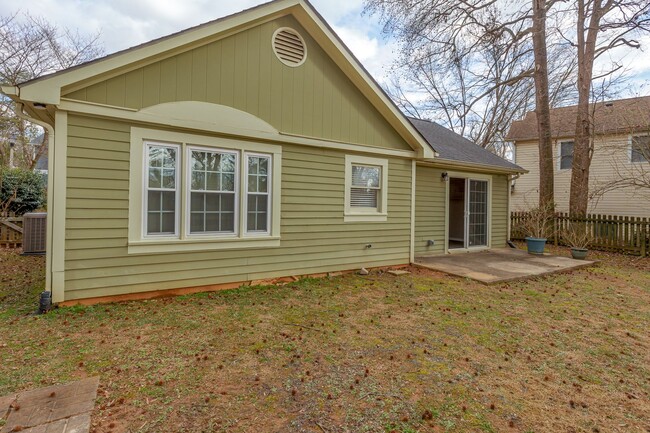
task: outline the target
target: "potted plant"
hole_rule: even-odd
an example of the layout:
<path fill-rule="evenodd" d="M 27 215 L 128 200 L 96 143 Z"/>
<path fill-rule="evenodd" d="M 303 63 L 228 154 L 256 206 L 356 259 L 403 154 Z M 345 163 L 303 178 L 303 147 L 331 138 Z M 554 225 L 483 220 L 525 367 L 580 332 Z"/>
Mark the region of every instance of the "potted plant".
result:
<path fill-rule="evenodd" d="M 586 224 L 577 222 L 571 222 L 566 230 L 563 231 L 562 235 L 562 239 L 565 244 L 569 246 L 571 250 L 571 254 L 574 259 L 583 260 L 585 259 L 588 253 L 588 246 L 590 245 L 592 238 L 590 233 L 586 226 Z"/>
<path fill-rule="evenodd" d="M 527 245 L 528 254 L 543 254 L 547 240 L 546 234 L 550 231 L 552 222 L 554 217 L 553 206 L 549 205 L 550 206 L 538 206 L 529 210 L 526 216 L 522 221 L 524 230 L 527 235 L 525 238 Z"/>

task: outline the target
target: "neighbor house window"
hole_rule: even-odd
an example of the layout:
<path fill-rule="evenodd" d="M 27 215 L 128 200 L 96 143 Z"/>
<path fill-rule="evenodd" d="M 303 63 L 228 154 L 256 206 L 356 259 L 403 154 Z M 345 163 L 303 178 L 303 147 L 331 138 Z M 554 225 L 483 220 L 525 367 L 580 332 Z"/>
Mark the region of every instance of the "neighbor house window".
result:
<path fill-rule="evenodd" d="M 388 162 L 384 159 L 347 155 L 346 160 L 345 183 L 345 208 L 344 217 L 345 221 L 385 221 L 387 216 L 387 178 Z"/>
<path fill-rule="evenodd" d="M 190 149 L 191 157 L 189 162 L 190 180 L 189 184 L 190 190 L 190 234 L 233 234 L 236 230 L 236 206 L 237 196 L 236 192 L 237 166 L 237 153 L 224 151 L 217 151 L 197 149 Z"/>
<path fill-rule="evenodd" d="M 571 169 L 572 165 L 573 158 L 574 142 L 572 141 L 560 142 L 560 169 L 562 170 Z"/>
<path fill-rule="evenodd" d="M 179 195 L 178 190 L 178 146 L 149 143 L 146 146 L 146 201 L 145 234 L 156 236 L 173 236 L 177 234 L 177 208 Z"/>
<path fill-rule="evenodd" d="M 631 152 L 630 156 L 631 158 L 631 162 L 650 162 L 650 136 L 636 136 L 632 137 Z"/>
<path fill-rule="evenodd" d="M 259 155 L 247 155 L 247 161 L 246 204 L 246 227 L 248 233 L 267 233 L 269 228 L 270 210 L 270 178 L 271 162 L 270 157 Z"/>

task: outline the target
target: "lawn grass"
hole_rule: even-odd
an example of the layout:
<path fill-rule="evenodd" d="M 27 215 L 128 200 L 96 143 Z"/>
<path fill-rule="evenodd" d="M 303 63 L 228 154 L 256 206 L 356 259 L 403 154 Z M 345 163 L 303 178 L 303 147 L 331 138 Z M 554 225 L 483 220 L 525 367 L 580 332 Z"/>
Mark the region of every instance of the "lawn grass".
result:
<path fill-rule="evenodd" d="M 32 316 L 42 285 L 43 257 L 26 257 L 0 250 L 2 269 L 0 293 L 0 395 L 96 375 L 101 377 L 100 394 L 93 416 L 93 432 L 633 432 L 650 432 L 650 260 L 600 253 L 601 266 L 524 282 L 491 287 L 414 268 L 411 275 L 396 277 L 374 271 L 368 276 L 347 275 L 324 279 L 306 279 L 282 286 L 248 287 L 221 292 L 139 302 L 58 309 L 44 316 Z"/>

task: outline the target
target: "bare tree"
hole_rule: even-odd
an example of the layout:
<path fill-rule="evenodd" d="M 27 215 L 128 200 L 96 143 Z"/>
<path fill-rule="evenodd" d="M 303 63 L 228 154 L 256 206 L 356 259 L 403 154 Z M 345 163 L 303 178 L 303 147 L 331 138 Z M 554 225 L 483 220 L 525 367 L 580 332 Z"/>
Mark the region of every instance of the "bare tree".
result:
<path fill-rule="evenodd" d="M 619 47 L 641 48 L 641 43 L 636 39 L 641 33 L 650 31 L 650 0 L 575 0 L 574 5 L 568 10 L 576 13 L 575 39 L 565 36 L 577 50 L 578 58 L 578 78 L 577 82 L 578 100 L 570 194 L 569 212 L 575 216 L 586 216 L 589 197 L 589 171 L 593 154 L 592 123 L 590 119 L 590 98 L 592 94 L 592 84 L 594 80 L 619 70 L 623 66 L 615 64 L 594 76 L 594 62 L 603 55 Z"/>
<path fill-rule="evenodd" d="M 15 85 L 28 80 L 91 60 L 103 54 L 104 50 L 99 41 L 99 34 L 87 36 L 67 29 L 61 29 L 41 18 L 26 14 L 14 14 L 0 17 L 0 82 L 6 85 Z M 39 159 L 47 150 L 47 131 L 41 132 L 41 128 L 16 117 L 13 110 L 13 101 L 0 94 L 0 165 L 9 165 L 10 143 L 14 143 L 14 165 L 33 169 Z M 42 145 L 31 143 L 40 133 L 44 134 Z"/>
<path fill-rule="evenodd" d="M 540 204 L 544 206 L 553 201 L 553 169 L 549 105 L 552 100 L 562 100 L 570 91 L 575 63 L 570 55 L 560 54 L 567 44 L 549 43 L 545 34 L 547 15 L 557 0 L 536 0 L 524 5 L 488 0 L 469 0 L 461 2 L 450 0 L 437 0 L 422 2 L 415 0 L 366 0 L 366 10 L 372 13 L 379 13 L 385 25 L 385 31 L 393 33 L 401 45 L 400 65 L 411 84 L 421 92 L 419 102 L 405 102 L 414 96 L 408 89 L 392 87 L 391 92 L 409 113 L 433 112 L 443 118 L 447 126 L 488 148 L 496 147 L 512 120 L 523 115 L 534 103 L 537 113 L 540 142 Z M 549 64 L 547 53 L 549 46 L 553 54 L 550 62 L 553 73 L 553 88 L 549 89 Z"/>

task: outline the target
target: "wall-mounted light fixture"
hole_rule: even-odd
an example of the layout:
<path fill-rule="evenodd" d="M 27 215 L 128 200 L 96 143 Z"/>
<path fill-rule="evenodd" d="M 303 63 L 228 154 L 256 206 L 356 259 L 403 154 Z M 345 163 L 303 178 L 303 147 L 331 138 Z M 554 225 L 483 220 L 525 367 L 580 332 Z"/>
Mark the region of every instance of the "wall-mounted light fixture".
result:
<path fill-rule="evenodd" d="M 441 175 L 441 180 L 445 182 L 447 182 L 449 180 L 449 176 L 447 172 L 443 172 Z"/>
<path fill-rule="evenodd" d="M 47 108 L 46 104 L 42 103 L 34 103 L 33 105 L 35 109 L 40 110 L 46 110 Z"/>

